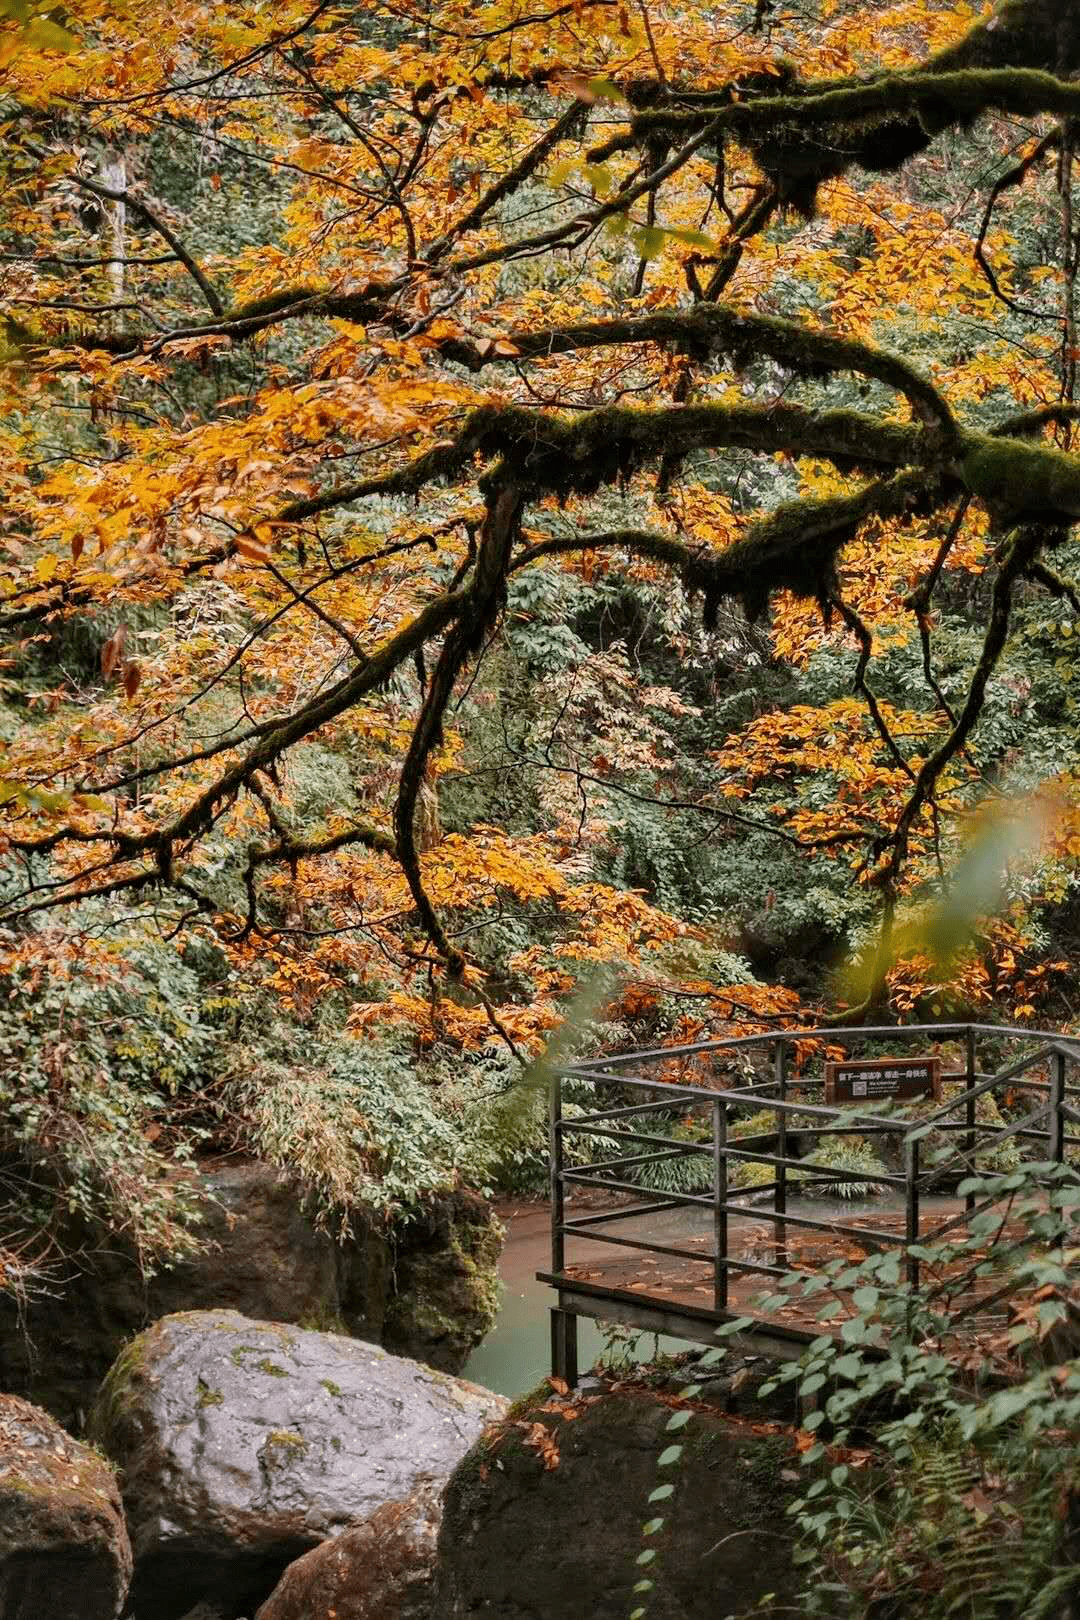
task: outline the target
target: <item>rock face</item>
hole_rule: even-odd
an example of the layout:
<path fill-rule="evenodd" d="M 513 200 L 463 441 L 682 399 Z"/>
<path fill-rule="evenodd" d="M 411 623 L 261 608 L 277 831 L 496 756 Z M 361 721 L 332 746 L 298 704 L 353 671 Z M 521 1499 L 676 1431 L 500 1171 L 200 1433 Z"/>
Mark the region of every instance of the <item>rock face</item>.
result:
<path fill-rule="evenodd" d="M 123 1608 L 132 1570 L 132 1556 L 115 1479 L 109 1466 L 90 1449 L 73 1440 L 45 1412 L 15 1397 L 0 1395 L 0 1615 L 7 1620 L 115 1620 Z"/>
<path fill-rule="evenodd" d="M 404 1501 L 384 1505 L 364 1524 L 325 1542 L 290 1565 L 269 1599 L 259 1609 L 254 1620 L 322 1620 L 327 1615 L 339 1620 L 437 1620 L 432 1607 L 434 1563 L 441 1512 L 437 1487 L 425 1482 Z"/>
<path fill-rule="evenodd" d="M 648 1571 L 657 1584 L 647 1600 L 648 1620 L 714 1620 L 730 1614 L 797 1612 L 798 1579 L 792 1571 L 785 1507 L 797 1476 L 790 1429 L 764 1435 L 719 1412 L 698 1412 L 676 1436 L 665 1431 L 672 1410 L 647 1390 L 604 1393 L 579 1400 L 569 1411 L 548 1411 L 550 1400 L 527 1409 L 517 1406 L 495 1441 L 475 1448 L 456 1470 L 445 1492 L 438 1555 L 434 1614 L 441 1620 L 483 1615 L 488 1620 L 624 1620 L 637 1604 L 630 1589 L 643 1572 L 635 1562 L 644 1546 L 655 1546 L 658 1558 Z M 547 1468 L 533 1425 L 544 1425 L 558 1450 L 558 1466 Z M 668 1524 L 652 1541 L 642 1541 L 642 1525 L 651 1515 L 664 1513 Z M 685 1447 L 677 1466 L 658 1470 L 657 1458 L 673 1441 Z M 649 1491 L 664 1481 L 676 1486 L 668 1503 L 647 1507 Z"/>
<path fill-rule="evenodd" d="M 221 1167 L 199 1178 L 204 1195 L 201 1254 L 144 1282 L 133 1254 L 120 1243 L 99 1244 L 86 1233 L 72 1233 L 68 1247 L 87 1256 L 60 1294 L 32 1302 L 25 1325 L 14 1303 L 0 1295 L 0 1386 L 41 1403 L 76 1428 L 123 1344 L 152 1321 L 178 1310 L 232 1308 L 254 1318 L 338 1330 L 412 1355 L 455 1373 L 493 1323 L 502 1228 L 484 1200 L 467 1191 L 448 1194 L 411 1222 L 386 1230 L 372 1222 L 359 1227 L 352 1241 L 340 1247 L 302 1212 L 295 1187 L 270 1165 L 251 1163 Z"/>
<path fill-rule="evenodd" d="M 503 1229 L 484 1200 L 474 1193 L 462 1190 L 438 1200 L 398 1232 L 393 1243 L 393 1290 L 387 1290 L 381 1343 L 398 1354 L 409 1355 L 450 1373 L 460 1371 L 474 1348 L 495 1324 L 498 1302 L 497 1264 L 503 1241 Z M 355 1310 L 346 1298 L 346 1321 L 355 1318 Z"/>
<path fill-rule="evenodd" d="M 139 1619 L 176 1620 L 200 1600 L 213 1600 L 228 1615 L 249 1614 L 272 1590 L 287 1564 L 343 1529 L 365 1523 L 381 1506 L 406 1500 L 423 1479 L 441 1484 L 505 1403 L 487 1391 L 356 1340 L 247 1318 L 229 1310 L 170 1315 L 142 1334 L 118 1357 L 91 1416 L 91 1432 L 122 1471 L 124 1501 L 135 1557 L 131 1604 Z"/>

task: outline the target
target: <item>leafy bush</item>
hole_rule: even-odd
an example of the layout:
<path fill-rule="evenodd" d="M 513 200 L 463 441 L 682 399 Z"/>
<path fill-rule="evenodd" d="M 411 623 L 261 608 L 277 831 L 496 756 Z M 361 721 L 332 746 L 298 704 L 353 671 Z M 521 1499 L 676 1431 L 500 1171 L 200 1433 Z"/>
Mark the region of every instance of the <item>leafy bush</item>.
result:
<path fill-rule="evenodd" d="M 1007 1176 L 972 1179 L 960 1191 L 997 1205 L 971 1216 L 966 1237 L 914 1249 L 931 1286 L 915 1289 L 901 1277 L 901 1257 L 895 1252 L 873 1254 L 857 1265 L 838 1259 L 813 1276 L 786 1275 L 766 1308 L 781 1308 L 796 1298 L 832 1295 L 816 1314 L 839 1321 L 839 1334 L 816 1338 L 798 1363 L 781 1366 L 760 1392 L 765 1397 L 783 1382 L 795 1383 L 801 1398 L 818 1402 L 802 1421 L 809 1443 L 801 1452 L 811 1479 L 792 1509 L 807 1577 L 803 1612 L 836 1620 L 916 1614 L 923 1620 L 1046 1620 L 1080 1581 L 1067 1550 L 1080 1480 L 1080 1368 L 1070 1300 L 1080 1184 L 1070 1166 L 1034 1164 Z M 972 1324 L 969 1307 L 973 1287 L 1009 1309 L 1008 1325 L 992 1316 Z M 847 1292 L 854 1311 L 845 1317 L 837 1294 Z"/>
<path fill-rule="evenodd" d="M 189 1251 L 197 1240 L 191 1229 L 194 1207 L 182 1171 L 190 1159 L 191 1144 L 171 1120 L 171 1105 L 181 1088 L 197 1080 L 213 1046 L 214 1034 L 198 1019 L 197 983 L 174 949 L 142 934 L 118 946 L 58 933 L 50 942 L 47 972 L 41 955 L 24 959 L 17 947 L 6 952 L 0 976 L 0 1136 L 9 1238 L 29 1253 L 72 1241 L 68 1231 L 73 1216 L 91 1230 L 104 1228 L 126 1236 L 146 1269 Z"/>

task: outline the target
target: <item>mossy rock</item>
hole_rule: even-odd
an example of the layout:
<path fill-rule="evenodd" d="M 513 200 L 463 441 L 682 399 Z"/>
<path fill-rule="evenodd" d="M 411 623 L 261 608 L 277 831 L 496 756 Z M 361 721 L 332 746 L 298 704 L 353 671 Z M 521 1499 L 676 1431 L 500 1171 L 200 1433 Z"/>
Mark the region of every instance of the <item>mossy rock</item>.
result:
<path fill-rule="evenodd" d="M 5 1620 L 113 1620 L 124 1606 L 132 1571 L 132 1554 L 113 1470 L 101 1455 L 69 1437 L 47 1413 L 13 1396 L 0 1396 L 0 1610 Z"/>
<path fill-rule="evenodd" d="M 249 1319 L 233 1311 L 182 1312 L 158 1322 L 126 1347 L 106 1380 L 90 1419 L 93 1437 L 120 1468 L 135 1553 L 132 1601 L 136 1614 L 176 1620 L 201 1601 L 218 1603 L 225 1612 L 250 1615 L 270 1593 L 286 1565 L 313 1546 L 410 1494 L 421 1478 L 443 1482 L 474 1439 L 506 1409 L 504 1400 L 463 1381 L 351 1338 Z"/>
<path fill-rule="evenodd" d="M 496 1323 L 499 1298 L 497 1264 L 504 1237 L 503 1228 L 488 1204 L 476 1194 L 464 1190 L 439 1198 L 422 1214 L 398 1230 L 394 1238 L 394 1292 L 388 1304 L 382 1341 L 396 1353 L 410 1355 L 449 1372 L 459 1371 L 470 1354 Z"/>
<path fill-rule="evenodd" d="M 764 1436 L 718 1411 L 697 1411 L 677 1438 L 683 1449 L 677 1465 L 661 1471 L 657 1459 L 676 1437 L 667 1430 L 672 1408 L 654 1390 L 634 1389 L 587 1396 L 571 1406 L 551 1410 L 550 1393 L 524 1410 L 517 1406 L 495 1435 L 477 1443 L 456 1469 L 446 1489 L 437 1567 L 435 1613 L 443 1620 L 461 1620 L 483 1611 L 504 1620 L 581 1620 L 624 1620 L 638 1602 L 633 1593 L 644 1520 L 663 1513 L 666 1524 L 648 1544 L 656 1549 L 656 1586 L 648 1601 L 649 1620 L 713 1620 L 726 1614 L 797 1612 L 799 1581 L 793 1567 L 787 1511 L 799 1479 L 794 1431 L 778 1428 Z M 558 1454 L 555 1467 L 535 1443 L 535 1424 L 549 1431 Z M 661 1480 L 675 1485 L 674 1495 L 661 1506 L 648 1506 L 648 1495 Z"/>

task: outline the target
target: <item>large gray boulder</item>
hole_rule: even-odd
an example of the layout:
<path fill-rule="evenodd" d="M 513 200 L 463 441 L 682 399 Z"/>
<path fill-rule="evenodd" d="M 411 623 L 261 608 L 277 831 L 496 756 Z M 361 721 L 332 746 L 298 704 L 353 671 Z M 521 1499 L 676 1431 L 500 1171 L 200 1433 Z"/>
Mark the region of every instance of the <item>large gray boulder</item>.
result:
<path fill-rule="evenodd" d="M 100 1384 L 124 1344 L 156 1318 L 183 1310 L 230 1308 L 254 1318 L 345 1332 L 456 1373 L 494 1322 L 502 1228 L 487 1202 L 465 1189 L 440 1196 L 406 1220 L 387 1225 L 374 1217 L 356 1217 L 352 1236 L 340 1245 L 305 1213 L 296 1183 L 270 1165 L 251 1162 L 221 1165 L 198 1176 L 201 1251 L 187 1261 L 145 1279 L 130 1243 L 73 1228 L 62 1237 L 70 1256 L 63 1288 L 32 1301 L 24 1315 L 17 1302 L 0 1292 L 0 1387 L 38 1402 L 70 1426 L 79 1428 Z"/>
<path fill-rule="evenodd" d="M 200 1600 L 214 1600 L 226 1614 L 248 1614 L 269 1595 L 287 1564 L 331 1536 L 367 1521 L 381 1506 L 406 1500 L 424 1479 L 440 1485 L 506 1403 L 486 1390 L 354 1339 L 250 1319 L 230 1310 L 168 1316 L 141 1335 L 117 1358 L 91 1415 L 91 1434 L 122 1470 L 124 1502 L 136 1560 L 131 1603 L 140 1620 L 176 1620 Z"/>
<path fill-rule="evenodd" d="M 132 1557 L 115 1478 L 108 1464 L 89 1448 L 71 1439 L 49 1415 L 17 1397 L 0 1396 L 0 1616 L 7 1620 L 115 1620 L 123 1608 L 132 1572 Z"/>
<path fill-rule="evenodd" d="M 513 1418 L 460 1463 L 444 1493 L 433 1613 L 440 1620 L 584 1620 L 624 1620 L 640 1602 L 651 1620 L 715 1620 L 731 1614 L 798 1614 L 799 1579 L 793 1570 L 787 1507 L 798 1478 L 792 1429 L 763 1434 L 718 1410 L 701 1410 L 675 1435 L 666 1429 L 673 1409 L 656 1391 L 620 1387 L 568 1403 L 541 1399 L 514 1407 Z M 658 1469 L 658 1458 L 672 1442 L 684 1446 L 677 1466 Z M 649 1493 L 662 1481 L 676 1487 L 668 1502 L 649 1506 Z M 632 1595 L 633 1583 L 647 1572 L 657 1583 L 647 1598 Z M 662 1532 L 644 1541 L 641 1528 L 653 1515 L 667 1518 Z M 635 1561 L 645 1548 L 656 1548 L 656 1561 L 646 1572 Z"/>
<path fill-rule="evenodd" d="M 338 1620 L 437 1620 L 432 1607 L 434 1564 L 441 1513 L 440 1492 L 433 1482 L 424 1482 L 405 1500 L 380 1507 L 366 1523 L 325 1542 L 290 1565 L 269 1599 L 259 1609 L 254 1620 L 322 1620 L 326 1615 Z"/>

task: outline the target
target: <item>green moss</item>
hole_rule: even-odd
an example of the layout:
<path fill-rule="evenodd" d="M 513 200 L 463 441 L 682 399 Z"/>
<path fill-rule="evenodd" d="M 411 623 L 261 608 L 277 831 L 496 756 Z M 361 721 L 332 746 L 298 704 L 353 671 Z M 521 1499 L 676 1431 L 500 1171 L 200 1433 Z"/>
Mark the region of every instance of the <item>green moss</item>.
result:
<path fill-rule="evenodd" d="M 238 1367 L 246 1367 L 244 1357 L 249 1355 L 256 1356 L 261 1354 L 262 1346 L 237 1345 L 229 1352 L 230 1360 Z"/>
<path fill-rule="evenodd" d="M 197 1406 L 202 1409 L 222 1404 L 224 1399 L 222 1390 L 209 1387 L 201 1377 L 197 1381 L 197 1389 L 198 1393 Z"/>
<path fill-rule="evenodd" d="M 764 1436 L 757 1440 L 744 1459 L 744 1465 L 750 1478 L 756 1487 L 774 1496 L 783 1495 L 785 1488 L 781 1471 L 791 1463 L 791 1443 L 787 1436 Z"/>
<path fill-rule="evenodd" d="M 343 1392 L 339 1385 L 334 1381 L 330 1379 L 324 1379 L 320 1381 L 322 1387 L 326 1389 L 330 1394 L 336 1398 L 343 1398 Z"/>
<path fill-rule="evenodd" d="M 295 1431 L 275 1430 L 270 1432 L 267 1438 L 267 1444 L 283 1447 L 296 1451 L 306 1451 L 307 1443 L 301 1435 Z"/>
<path fill-rule="evenodd" d="M 125 1393 L 143 1369 L 151 1343 L 152 1329 L 136 1336 L 121 1349 L 100 1387 L 87 1423 L 87 1434 L 92 1443 L 107 1451 L 109 1436 L 122 1417 Z"/>
<path fill-rule="evenodd" d="M 265 1471 L 287 1467 L 305 1454 L 307 1449 L 307 1442 L 299 1432 L 287 1430 L 273 1430 L 268 1434 L 260 1452 L 260 1460 Z"/>
<path fill-rule="evenodd" d="M 349 1337 L 349 1329 L 340 1311 L 331 1308 L 327 1305 L 322 1305 L 301 1317 L 296 1325 L 303 1330 L 333 1333 Z"/>
<path fill-rule="evenodd" d="M 287 1371 L 276 1363 L 275 1363 L 268 1358 L 264 1358 L 257 1363 L 258 1369 L 267 1375 L 279 1378 L 287 1378 L 289 1375 Z"/>
<path fill-rule="evenodd" d="M 503 1422 L 511 1423 L 527 1415 L 532 1409 L 548 1400 L 551 1395 L 551 1388 L 546 1378 L 534 1388 L 518 1397 L 511 1405 Z"/>
<path fill-rule="evenodd" d="M 1016 519 L 1053 523 L 1069 522 L 1080 518 L 1080 457 L 1066 454 L 1047 446 L 981 436 L 969 436 L 968 442 L 971 447 L 960 463 L 960 472 L 969 490 L 992 506 L 997 506 Z"/>

